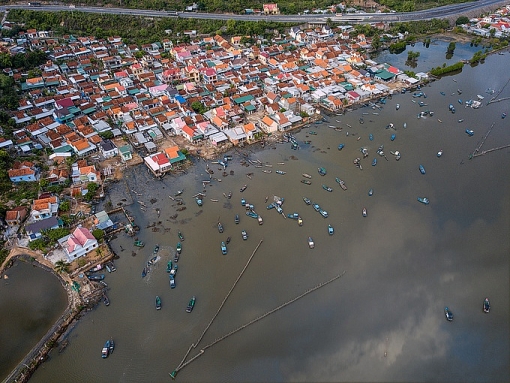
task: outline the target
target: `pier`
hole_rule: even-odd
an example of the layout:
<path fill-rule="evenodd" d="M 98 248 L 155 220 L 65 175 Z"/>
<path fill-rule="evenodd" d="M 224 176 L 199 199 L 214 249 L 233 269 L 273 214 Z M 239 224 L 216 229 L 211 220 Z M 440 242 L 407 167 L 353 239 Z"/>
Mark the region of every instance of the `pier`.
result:
<path fill-rule="evenodd" d="M 492 124 L 489 128 L 484 136 L 483 136 L 478 145 L 474 150 L 469 156 L 470 160 L 479 156 L 482 156 L 489 153 L 507 148 L 510 148 L 510 144 L 505 145 L 481 151 L 480 151 L 485 142 L 495 125 L 495 123 L 492 123 Z"/>

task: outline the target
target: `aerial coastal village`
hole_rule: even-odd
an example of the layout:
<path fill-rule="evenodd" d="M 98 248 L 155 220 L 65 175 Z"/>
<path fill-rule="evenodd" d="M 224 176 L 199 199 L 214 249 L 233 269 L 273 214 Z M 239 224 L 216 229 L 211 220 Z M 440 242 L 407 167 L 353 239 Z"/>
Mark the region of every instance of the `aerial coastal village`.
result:
<path fill-rule="evenodd" d="M 415 85 L 429 78 L 426 72 L 410 77 L 399 68 L 370 60 L 371 39 L 362 34 L 354 35 L 352 26 L 331 27 L 325 24 L 290 28 L 285 36 L 275 32 L 270 42 L 262 39 L 250 47 L 241 44 L 242 36 L 201 36 L 194 29 L 185 32 L 190 38 L 190 44 L 174 44 L 168 39 L 141 46 L 125 44 L 119 36 L 100 40 L 92 36 L 55 36 L 53 32 L 30 29 L 15 38 L 2 40 L 1 50 L 12 54 L 34 50 L 49 51 L 49 59 L 41 68 L 41 76 L 31 77 L 15 69 L 4 69 L 4 74 L 12 77 L 23 92 L 19 107 L 11 114 L 19 129 L 14 132 L 14 140 L 0 136 L 0 148 L 20 156 L 8 173 L 13 184 L 44 180 L 47 185 L 69 185 L 68 200 L 79 206 L 93 183 L 95 196 L 100 195 L 104 180 L 120 177 L 123 167 L 143 163 L 156 178 L 180 169 L 189 154 L 210 159 L 231 148 L 259 142 L 305 125 L 321 117 L 321 112 L 342 113 L 352 107 Z M 47 192 L 32 202 L 10 207 L 4 218 L 4 239 L 23 243 L 40 238 L 43 231 L 64 226 L 59 215 L 60 198 Z M 97 249 L 89 230 L 112 227 L 108 215 L 92 215 L 90 229 L 80 227 L 60 241 L 61 259 L 70 261 Z M 471 21 L 462 27 L 470 33 L 485 36 L 494 28 L 496 35 L 508 34 L 510 29 L 509 5 L 490 15 Z M 23 158 L 43 149 L 48 153 L 49 168 L 44 171 Z M 389 42 L 401 40 L 406 36 L 385 34 L 385 24 L 373 24 Z M 264 12 L 277 12 L 276 6 L 263 6 Z M 5 22 L 2 28 L 14 28 L 12 24 Z M 87 208 L 84 217 L 91 216 Z"/>

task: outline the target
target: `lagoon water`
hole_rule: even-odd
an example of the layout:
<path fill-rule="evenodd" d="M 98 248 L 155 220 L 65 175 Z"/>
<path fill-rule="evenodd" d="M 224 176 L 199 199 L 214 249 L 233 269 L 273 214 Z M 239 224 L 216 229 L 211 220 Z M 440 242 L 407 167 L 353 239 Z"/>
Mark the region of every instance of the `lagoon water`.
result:
<path fill-rule="evenodd" d="M 274 165 L 270 168 L 243 167 L 236 152 L 227 170 L 234 170 L 235 176 L 222 177 L 217 165 L 210 165 L 222 182 L 212 180 L 202 207 L 198 207 L 191 196 L 203 190 L 201 181 L 208 179 L 203 161 L 198 161 L 187 175 L 155 181 L 142 167 L 126 171 L 126 185 L 118 183 L 116 193 L 128 193 L 131 188 L 143 194 L 126 196 L 149 206 L 145 213 L 137 202 L 128 207 L 142 228 L 138 237 L 148 245 L 142 250 L 134 248 L 132 239 L 121 235 L 111 243 L 121 258 L 116 263 L 118 271 L 107 276 L 111 306 L 100 305 L 81 319 L 69 337 L 69 345 L 61 355 L 55 351 L 33 376 L 32 382 L 66 381 L 81 382 L 170 382 L 168 374 L 178 365 L 192 343 L 196 343 L 261 239 L 263 243 L 208 331 L 189 357 L 218 338 L 345 270 L 345 276 L 276 312 L 207 349 L 204 354 L 178 373 L 179 381 L 509 381 L 509 308 L 510 148 L 469 160 L 469 156 L 492 123 L 496 123 L 482 149 L 510 144 L 508 120 L 501 119 L 501 113 L 510 109 L 509 101 L 485 105 L 476 110 L 462 106 L 456 100 L 476 99 L 478 93 L 490 99 L 487 88 L 500 90 L 507 81 L 508 53 L 489 57 L 484 64 L 473 68 L 466 66 L 460 74 L 437 81 L 422 89 L 429 97 L 413 99 L 410 93 L 394 95 L 381 110 L 364 107 L 294 133 L 301 146 L 296 152 L 287 144 L 248 150 L 251 159 Z M 185 237 L 174 289 L 170 289 L 165 268 L 175 251 L 178 229 Z M 284 213 L 298 212 L 304 219 L 303 227 L 265 207 L 275 195 L 285 198 Z M 160 245 L 160 260 L 144 280 L 140 274 L 156 243 Z M 239 199 L 245 198 L 265 220 L 262 226 L 245 215 Z M 169 197 L 181 189 L 187 209 L 178 213 L 177 221 L 168 218 L 176 213 L 176 206 Z M 100 358 L 101 347 L 110 336 L 116 340 L 115 352 L 106 361 Z M 305 195 L 330 213 L 327 220 L 303 203 Z M 362 161 L 363 171 L 353 166 L 353 159 L 361 156 L 360 147 L 367 147 L 371 155 Z M 226 257 L 220 253 L 220 241 L 232 236 Z M 192 314 L 184 312 L 192 295 L 198 297 Z M 312 174 L 312 186 L 300 183 L 302 172 Z M 482 313 L 483 298 L 491 299 L 491 314 Z M 433 117 L 416 119 L 423 108 L 436 112 Z M 453 310 L 454 322 L 445 321 L 444 306 Z M 348 191 L 341 191 L 334 177 L 345 179 Z M 162 311 L 153 308 L 156 294 L 162 298 Z M 389 153 L 397 149 L 403 155 L 399 162 Z M 307 247 L 307 236 L 314 237 L 315 250 Z M 320 165 L 329 171 L 323 178 L 316 173 Z M 159 220 L 160 232 L 145 227 Z M 427 206 L 416 201 L 421 195 L 431 200 Z M 216 225 L 220 219 L 226 231 L 219 235 Z M 328 223 L 336 228 L 333 237 L 327 234 Z M 499 97 L 510 97 L 510 86 L 505 88 Z M 243 242 L 240 230 L 246 229 L 250 238 Z M 332 194 L 322 190 L 322 183 L 334 188 Z M 387 158 L 375 153 L 382 144 Z M 456 106 L 456 114 L 448 112 L 450 102 Z M 234 223 L 235 213 L 242 217 L 239 226 Z M 417 170 L 421 163 L 427 171 L 424 176 Z M 476 132 L 471 138 L 464 131 L 468 128 Z M 440 148 L 445 152 L 440 159 L 435 155 Z M 248 187 L 244 194 L 238 191 L 245 183 Z M 362 208 L 367 207 L 368 217 L 362 217 Z M 231 201 L 222 196 L 232 190 Z M 346 144 L 342 151 L 336 150 L 339 143 Z M 286 171 L 285 175 L 274 174 L 277 169 Z M 385 129 L 392 122 L 397 130 Z M 429 104 L 420 109 L 419 100 Z M 341 132 L 329 126 L 343 127 Z M 376 156 L 378 164 L 370 166 Z"/>

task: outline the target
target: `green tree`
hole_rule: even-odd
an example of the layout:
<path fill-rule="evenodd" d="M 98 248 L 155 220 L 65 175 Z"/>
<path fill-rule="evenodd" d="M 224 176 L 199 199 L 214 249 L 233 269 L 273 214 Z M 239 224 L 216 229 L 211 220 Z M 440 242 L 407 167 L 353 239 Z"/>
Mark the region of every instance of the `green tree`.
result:
<path fill-rule="evenodd" d="M 461 25 L 470 23 L 469 22 L 469 18 L 466 16 L 461 16 L 459 17 L 458 17 L 455 23 L 457 25 Z"/>
<path fill-rule="evenodd" d="M 68 212 L 70 209 L 70 205 L 69 201 L 65 201 L 61 203 L 59 208 L 61 212 Z"/>
<path fill-rule="evenodd" d="M 104 231 L 100 229 L 95 229 L 92 231 L 92 235 L 97 239 L 95 240 L 100 241 L 104 236 Z"/>
<path fill-rule="evenodd" d="M 63 260 L 60 260 L 55 263 L 54 270 L 58 273 L 68 273 L 69 269 L 69 264 Z"/>
<path fill-rule="evenodd" d="M 448 54 L 452 54 L 453 55 L 456 45 L 456 43 L 454 42 L 450 42 L 448 46 L 447 51 Z"/>

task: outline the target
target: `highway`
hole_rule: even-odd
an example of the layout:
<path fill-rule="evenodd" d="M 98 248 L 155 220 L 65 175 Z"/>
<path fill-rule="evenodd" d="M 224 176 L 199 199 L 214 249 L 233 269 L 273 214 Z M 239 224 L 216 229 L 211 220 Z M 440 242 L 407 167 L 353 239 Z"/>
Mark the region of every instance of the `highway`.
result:
<path fill-rule="evenodd" d="M 477 1 L 449 5 L 420 11 L 403 13 L 364 13 L 346 14 L 339 16 L 328 14 L 286 15 L 259 16 L 253 15 L 178 12 L 178 16 L 182 18 L 222 20 L 256 21 L 265 20 L 265 21 L 286 22 L 299 24 L 308 22 L 315 23 L 325 22 L 330 18 L 333 22 L 362 23 L 413 21 L 424 20 L 462 15 L 468 12 L 479 11 L 498 5 L 504 5 L 508 1 L 494 0 L 479 0 Z M 118 14 L 151 17 L 175 17 L 163 11 L 121 8 L 77 6 L 72 8 L 68 6 L 60 5 L 43 5 L 36 7 L 31 7 L 26 4 L 21 5 L 6 5 L 0 6 L 0 11 L 3 12 L 10 9 L 29 9 L 35 11 L 49 11 L 53 12 L 62 11 L 72 12 L 77 11 L 90 13 L 109 14 Z"/>

